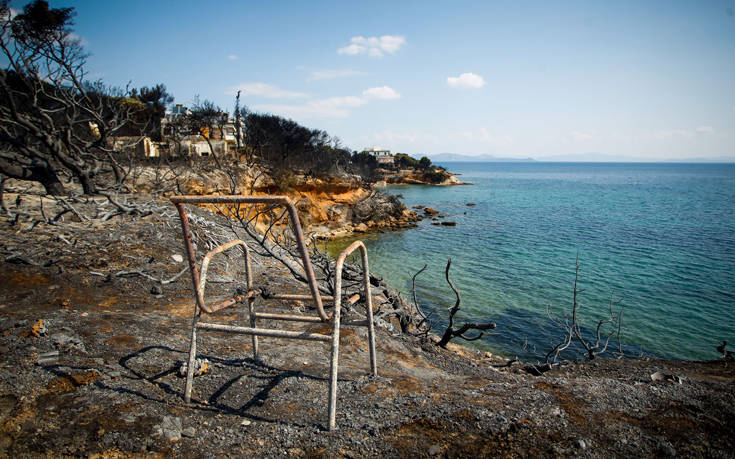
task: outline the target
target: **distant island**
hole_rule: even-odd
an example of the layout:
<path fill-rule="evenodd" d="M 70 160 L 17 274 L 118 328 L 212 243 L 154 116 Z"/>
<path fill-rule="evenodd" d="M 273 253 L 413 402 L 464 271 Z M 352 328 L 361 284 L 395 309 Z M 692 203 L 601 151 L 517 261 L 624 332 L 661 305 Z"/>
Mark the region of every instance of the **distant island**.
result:
<path fill-rule="evenodd" d="M 536 160 L 532 158 L 517 158 L 497 157 L 490 155 L 468 155 L 449 153 L 442 153 L 434 155 L 430 155 L 430 159 L 434 162 L 535 162 Z"/>
<path fill-rule="evenodd" d="M 559 155 L 537 158 L 528 157 L 524 158 L 500 157 L 486 154 L 478 155 L 470 155 L 450 153 L 441 153 L 434 155 L 429 155 L 429 157 L 434 163 L 451 162 L 513 162 L 517 163 L 536 162 L 609 162 L 626 163 L 630 162 L 687 163 L 735 163 L 735 156 L 730 157 L 724 156 L 714 157 L 668 158 L 664 159 L 650 158 L 642 158 L 590 152 L 588 153 Z"/>

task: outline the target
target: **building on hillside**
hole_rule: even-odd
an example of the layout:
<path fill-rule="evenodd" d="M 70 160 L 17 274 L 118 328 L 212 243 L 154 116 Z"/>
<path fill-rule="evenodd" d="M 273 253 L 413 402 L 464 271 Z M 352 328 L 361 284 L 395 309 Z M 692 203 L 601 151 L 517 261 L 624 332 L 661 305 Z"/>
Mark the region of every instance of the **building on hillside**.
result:
<path fill-rule="evenodd" d="M 176 104 L 161 120 L 161 142 L 154 141 L 141 133 L 137 136 L 129 134 L 110 138 L 112 146 L 115 150 L 136 154 L 140 157 L 153 158 L 164 156 L 209 156 L 213 153 L 219 157 L 237 153 L 237 136 L 239 128 L 240 140 L 244 137 L 242 131 L 225 111 L 219 114 L 219 118 L 215 126 L 198 128 L 190 123 L 191 110 L 181 104 Z M 90 123 L 90 131 L 99 137 L 99 129 L 94 123 Z"/>
<path fill-rule="evenodd" d="M 187 123 L 186 117 L 193 112 L 180 103 L 167 112 L 162 122 L 162 137 L 169 146 L 169 151 L 176 156 L 209 156 L 212 149 L 217 156 L 236 154 L 238 129 L 240 136 L 240 140 L 244 138 L 241 126 L 239 128 L 226 112 L 221 113 L 222 117 L 218 125 L 211 128 L 205 127 L 197 131 L 192 129 L 191 125 Z"/>
<path fill-rule="evenodd" d="M 384 149 L 377 147 L 367 148 L 362 153 L 368 153 L 374 157 L 375 157 L 379 165 L 390 164 L 394 164 L 394 158 L 390 150 Z"/>
<path fill-rule="evenodd" d="M 149 136 L 117 136 L 111 138 L 112 144 L 112 148 L 116 151 L 132 152 L 142 157 L 151 158 L 159 157 L 162 149 L 165 149 L 165 143 L 153 141 Z"/>

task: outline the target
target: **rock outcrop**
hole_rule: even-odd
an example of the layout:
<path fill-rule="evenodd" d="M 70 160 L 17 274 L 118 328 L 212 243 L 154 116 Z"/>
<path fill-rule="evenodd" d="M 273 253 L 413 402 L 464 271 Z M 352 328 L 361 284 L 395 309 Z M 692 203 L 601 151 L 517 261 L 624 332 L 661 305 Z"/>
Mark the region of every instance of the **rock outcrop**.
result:
<path fill-rule="evenodd" d="M 290 174 L 287 179 L 279 176 L 280 181 L 255 169 L 242 169 L 238 175 L 238 190 L 252 190 L 253 195 L 285 195 L 292 199 L 299 212 L 300 221 L 305 230 L 320 238 L 329 238 L 386 229 L 413 227 L 422 217 L 407 209 L 395 196 L 384 193 L 376 192 L 370 184 L 366 184 L 355 177 L 315 177 Z M 182 191 L 187 194 L 226 194 L 221 185 L 230 179 L 224 174 L 214 172 L 205 176 L 199 175 L 187 177 L 183 182 Z"/>

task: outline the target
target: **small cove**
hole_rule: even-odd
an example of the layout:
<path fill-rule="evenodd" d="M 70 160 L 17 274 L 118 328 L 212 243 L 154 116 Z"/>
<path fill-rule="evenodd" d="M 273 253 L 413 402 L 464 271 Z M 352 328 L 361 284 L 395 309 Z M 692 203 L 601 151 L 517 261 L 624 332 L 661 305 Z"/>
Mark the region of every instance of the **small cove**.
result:
<path fill-rule="evenodd" d="M 423 309 L 437 321 L 436 330 L 441 329 L 454 297 L 443 276 L 447 258 L 453 258 L 451 276 L 462 295 L 461 320 L 494 320 L 499 324 L 496 333 L 472 344 L 508 356 L 531 358 L 548 350 L 560 332 L 547 322 L 547 305 L 557 316 L 570 313 L 576 255 L 580 261 L 581 310 L 586 327 L 593 327 L 607 312 L 611 293 L 624 309 L 622 339 L 628 351 L 678 359 L 716 359 L 715 348 L 721 339 L 735 340 L 735 164 L 565 163 L 447 163 L 447 169 L 460 174 L 461 179 L 474 185 L 453 187 L 399 186 L 385 188 L 389 193 L 400 194 L 409 208 L 415 205 L 432 206 L 445 216 L 443 220 L 457 222 L 455 227 L 434 226 L 427 218 L 414 229 L 361 236 L 369 249 L 371 269 L 410 299 L 411 275 L 427 263 L 430 267 L 417 278 L 417 294 Z M 334 253 L 348 241 L 336 241 L 329 248 Z"/>

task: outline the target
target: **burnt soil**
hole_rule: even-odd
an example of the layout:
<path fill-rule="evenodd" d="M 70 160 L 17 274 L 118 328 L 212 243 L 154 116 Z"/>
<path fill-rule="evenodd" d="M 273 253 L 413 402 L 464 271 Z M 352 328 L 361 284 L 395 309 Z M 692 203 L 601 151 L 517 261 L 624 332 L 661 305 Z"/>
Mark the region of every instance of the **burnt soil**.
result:
<path fill-rule="evenodd" d="M 525 373 L 522 364 L 503 366 L 504 361 L 462 346 L 439 349 L 430 341 L 404 335 L 383 323 L 377 332 L 378 377 L 370 377 L 365 328 L 342 330 L 336 432 L 326 431 L 329 344 L 260 337 L 261 359 L 253 361 L 250 336 L 201 332 L 198 357 L 209 360 L 208 372 L 195 378 L 192 403 L 183 403 L 184 380 L 178 370 L 187 355 L 194 301 L 188 270 L 174 282 L 163 285 L 140 275 L 115 275 L 122 271 L 139 271 L 167 281 L 186 268 L 186 261 L 177 261 L 172 255 L 184 255 L 179 222 L 174 207 L 163 198 L 153 202 L 153 215 L 76 220 L 69 212 L 57 225 L 31 222 L 40 215 L 39 196 L 25 196 L 19 205 L 29 216 L 14 223 L 12 218 L 0 217 L 0 433 L 0 456 L 190 456 L 194 457 L 289 456 L 329 457 L 400 456 L 494 457 L 499 456 L 687 456 L 732 457 L 735 450 L 735 361 L 701 362 L 601 359 L 556 367 L 538 377 Z M 215 299 L 228 297 L 243 281 L 242 257 L 231 253 L 213 262 L 207 296 Z M 254 254 L 255 285 L 286 292 L 307 292 L 275 259 Z M 201 209 L 192 209 L 198 234 L 198 254 L 204 253 L 209 239 L 220 241 L 233 237 L 207 223 L 219 217 Z M 213 322 L 248 325 L 247 308 L 240 304 L 202 319 Z M 262 310 L 313 314 L 305 304 L 257 300 L 256 307 Z M 325 324 L 263 323 L 325 334 L 330 328 Z M 100 200 L 74 204 L 81 215 L 92 215 Z M 656 371 L 681 377 L 681 383 L 651 381 Z M 59 205 L 50 200 L 44 204 L 48 215 Z M 14 194 L 4 196 L 12 214 Z"/>

